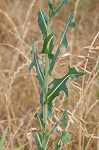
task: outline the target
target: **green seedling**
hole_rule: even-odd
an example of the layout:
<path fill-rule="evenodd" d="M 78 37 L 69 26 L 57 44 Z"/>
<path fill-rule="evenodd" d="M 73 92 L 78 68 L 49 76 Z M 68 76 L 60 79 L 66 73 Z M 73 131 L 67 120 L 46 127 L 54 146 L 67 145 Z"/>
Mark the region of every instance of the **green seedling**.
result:
<path fill-rule="evenodd" d="M 52 72 L 56 61 L 58 56 L 59 56 L 61 49 L 62 46 L 68 47 L 68 41 L 66 35 L 67 32 L 69 28 L 75 28 L 75 22 L 73 22 L 73 13 L 69 15 L 65 26 L 62 33 L 61 32 L 59 44 L 55 53 L 56 54 L 53 54 L 54 42 L 56 35 L 53 31 L 52 24 L 52 22 L 57 13 L 60 11 L 63 6 L 68 4 L 68 0 L 61 0 L 59 5 L 56 7 L 53 6 L 53 2 L 52 0 L 48 0 L 48 5 L 49 11 L 48 15 L 44 10 L 40 9 L 38 13 L 38 24 L 41 31 L 42 35 L 43 46 L 40 54 L 42 57 L 42 65 L 39 61 L 38 57 L 38 53 L 35 47 L 34 42 L 32 44 L 32 48 L 31 52 L 34 56 L 32 61 L 29 67 L 29 73 L 33 67 L 35 67 L 37 76 L 36 76 L 41 88 L 40 99 L 41 108 L 42 112 L 40 114 L 36 112 L 35 117 L 37 118 L 41 128 L 41 132 L 39 132 L 35 133 L 34 138 L 37 145 L 38 150 L 48 150 L 48 143 L 49 145 L 50 138 L 55 131 L 61 122 L 62 123 L 63 123 L 64 128 L 62 133 L 57 142 L 55 148 L 55 150 L 59 150 L 61 148 L 61 144 L 62 142 L 66 142 L 69 140 L 69 136 L 65 129 L 67 125 L 66 113 L 66 109 L 65 109 L 61 118 L 57 121 L 52 129 L 48 134 L 47 132 L 47 121 L 48 117 L 53 117 L 53 102 L 55 98 L 59 95 L 61 91 L 65 92 L 66 96 L 68 96 L 68 88 L 66 84 L 69 78 L 72 80 L 74 80 L 78 79 L 78 77 L 82 76 L 86 73 L 77 71 L 74 67 L 72 67 L 68 66 L 68 71 L 63 77 L 59 78 L 54 78 L 51 83 L 49 83 L 49 79 L 50 75 L 52 78 Z"/>
<path fill-rule="evenodd" d="M 3 146 L 6 139 L 7 132 L 8 128 L 6 128 L 3 134 L 1 139 L 0 140 L 0 150 L 3 150 Z"/>

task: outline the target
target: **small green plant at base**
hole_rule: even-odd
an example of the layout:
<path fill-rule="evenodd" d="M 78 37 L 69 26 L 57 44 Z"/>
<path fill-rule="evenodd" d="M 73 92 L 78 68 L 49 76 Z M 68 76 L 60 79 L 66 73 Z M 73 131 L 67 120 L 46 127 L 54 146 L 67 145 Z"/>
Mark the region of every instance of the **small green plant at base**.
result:
<path fill-rule="evenodd" d="M 84 72 L 80 72 L 78 71 L 73 67 L 68 66 L 68 71 L 63 77 L 59 78 L 54 78 L 51 83 L 47 82 L 49 81 L 49 76 L 51 76 L 55 63 L 60 52 L 62 46 L 68 47 L 68 41 L 66 35 L 68 29 L 71 28 L 75 28 L 75 22 L 73 22 L 73 12 L 72 14 L 68 16 L 67 22 L 60 36 L 59 46 L 58 47 L 55 54 L 53 54 L 54 42 L 56 35 L 53 31 L 52 28 L 52 22 L 57 13 L 60 11 L 63 6 L 68 4 L 68 0 L 61 0 L 58 6 L 56 7 L 53 6 L 53 2 L 52 0 L 48 0 L 49 14 L 47 14 L 44 10 L 40 9 L 38 13 L 38 24 L 40 29 L 42 33 L 43 45 L 41 53 L 42 57 L 42 66 L 39 62 L 38 58 L 38 54 L 33 41 L 32 46 L 31 54 L 33 53 L 34 55 L 33 60 L 30 65 L 29 68 L 29 73 L 33 67 L 35 67 L 37 75 L 38 76 L 36 76 L 39 82 L 41 89 L 40 98 L 40 102 L 42 110 L 41 114 L 37 113 L 35 115 L 36 119 L 37 118 L 41 128 L 41 132 L 39 132 L 35 133 L 34 138 L 37 145 L 38 150 L 48 150 L 48 146 L 50 139 L 51 135 L 54 134 L 55 130 L 56 130 L 60 123 L 63 123 L 64 128 L 62 133 L 57 142 L 55 148 L 55 150 L 59 150 L 61 148 L 61 144 L 62 142 L 66 142 L 69 140 L 69 136 L 65 129 L 67 125 L 66 112 L 66 108 L 64 111 L 61 118 L 57 121 L 52 129 L 48 134 L 47 132 L 47 121 L 48 117 L 53 117 L 52 108 L 53 110 L 53 102 L 56 96 L 57 97 L 60 93 L 60 91 L 64 91 L 67 97 L 68 95 L 68 89 L 66 85 L 66 83 L 70 77 L 72 81 L 73 80 L 77 80 L 79 76 L 83 76 L 85 74 Z"/>
<path fill-rule="evenodd" d="M 3 150 L 3 146 L 6 139 L 6 135 L 7 135 L 8 128 L 6 128 L 3 134 L 1 139 L 0 140 L 0 150 Z"/>

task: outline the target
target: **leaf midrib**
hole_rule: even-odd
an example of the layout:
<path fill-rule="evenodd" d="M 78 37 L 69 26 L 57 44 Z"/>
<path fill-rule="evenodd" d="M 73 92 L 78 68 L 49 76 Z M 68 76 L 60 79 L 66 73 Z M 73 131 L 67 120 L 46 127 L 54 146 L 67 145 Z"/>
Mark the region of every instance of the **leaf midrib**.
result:
<path fill-rule="evenodd" d="M 52 93 L 51 92 L 49 96 L 48 94 L 47 101 L 53 94 L 54 92 L 55 94 L 55 92 L 62 84 L 67 78 L 70 78 L 68 77 L 72 75 L 70 73 L 69 75 L 65 75 L 67 76 L 63 79 L 65 80 L 61 80 L 63 81 L 54 89 Z M 79 74 L 75 74 L 73 75 L 77 75 Z"/>
<path fill-rule="evenodd" d="M 70 18 L 63 32 L 63 35 L 60 42 L 60 45 L 61 47 L 64 36 L 65 35 L 69 25 L 71 20 L 71 18 Z"/>
<path fill-rule="evenodd" d="M 47 27 L 44 16 L 43 15 L 42 10 L 40 10 L 42 18 L 43 18 L 44 24 L 47 31 Z"/>

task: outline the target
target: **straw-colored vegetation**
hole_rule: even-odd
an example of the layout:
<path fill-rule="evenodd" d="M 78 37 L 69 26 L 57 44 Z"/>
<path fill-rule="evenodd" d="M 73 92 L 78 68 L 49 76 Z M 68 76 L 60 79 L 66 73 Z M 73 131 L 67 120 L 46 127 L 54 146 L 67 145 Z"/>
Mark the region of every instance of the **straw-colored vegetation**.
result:
<path fill-rule="evenodd" d="M 40 88 L 38 82 L 36 78 L 36 73 L 34 68 L 29 76 L 28 72 L 28 67 L 32 59 L 30 54 L 31 44 L 32 39 L 34 39 L 37 48 L 40 52 L 42 45 L 42 40 L 41 34 L 38 29 L 37 20 L 37 13 L 39 8 L 43 7 L 47 12 L 47 7 L 46 0 L 23 0 L 25 1 L 17 0 L 0 0 L 0 137 L 1 137 L 6 127 L 8 127 L 8 131 L 3 150 L 14 150 L 18 147 L 22 146 L 21 150 L 36 150 L 37 148 L 33 138 L 34 133 L 40 130 L 37 120 L 33 118 L 35 113 L 40 110 L 39 97 Z M 81 71 L 87 72 L 87 75 L 82 77 L 76 82 L 68 82 L 69 92 L 69 97 L 66 97 L 63 91 L 58 98 L 57 96 L 58 101 L 54 101 L 54 120 L 49 119 L 48 121 L 49 129 L 51 129 L 54 124 L 60 117 L 65 107 L 68 107 L 67 112 L 68 119 L 67 130 L 70 136 L 70 138 L 67 144 L 63 145 L 62 150 L 99 150 L 99 18 L 98 11 L 99 5 L 98 0 L 89 0 L 70 0 L 69 5 L 65 7 L 55 19 L 52 25 L 55 27 L 55 31 L 59 36 L 65 24 L 66 18 L 64 17 L 74 10 L 74 19 L 77 23 L 76 30 L 70 30 L 67 35 L 69 41 L 69 45 L 68 49 L 62 48 L 61 53 L 55 65 L 55 68 L 53 72 L 53 77 L 59 77 L 63 76 L 66 72 L 68 64 L 75 67 Z M 51 143 L 49 146 L 49 150 L 54 150 L 54 147 L 62 129 L 62 126 L 59 126 L 57 130 L 55 135 L 51 139 Z M 57 4 L 59 0 L 55 0 L 55 4 Z M 56 47 L 58 39 L 55 39 Z"/>

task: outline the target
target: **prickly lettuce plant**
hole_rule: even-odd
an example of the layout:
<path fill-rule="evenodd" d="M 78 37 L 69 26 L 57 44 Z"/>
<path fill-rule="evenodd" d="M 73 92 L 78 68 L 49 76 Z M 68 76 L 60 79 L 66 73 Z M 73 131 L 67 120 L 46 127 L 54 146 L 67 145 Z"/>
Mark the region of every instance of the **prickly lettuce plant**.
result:
<path fill-rule="evenodd" d="M 56 130 L 60 123 L 63 123 L 64 129 L 56 144 L 55 150 L 59 150 L 61 147 L 61 142 L 65 142 L 69 140 L 68 134 L 65 130 L 67 124 L 66 115 L 66 108 L 64 111 L 61 118 L 57 121 L 52 129 L 48 134 L 47 132 L 47 121 L 48 117 L 53 117 L 52 108 L 53 110 L 53 101 L 60 93 L 60 91 L 64 91 L 67 97 L 68 95 L 68 88 L 66 85 L 67 82 L 70 77 L 72 81 L 78 79 L 78 77 L 84 75 L 84 73 L 78 71 L 73 67 L 68 66 L 68 71 L 63 77 L 59 78 L 54 78 L 52 82 L 50 84 L 49 81 L 49 76 L 51 76 L 55 63 L 60 52 L 62 46 L 68 47 L 68 41 L 66 35 L 67 32 L 69 28 L 75 28 L 75 22 L 73 22 L 73 13 L 70 15 L 69 15 L 65 26 L 62 33 L 61 32 L 60 38 L 59 45 L 57 49 L 55 54 L 53 54 L 54 42 L 54 40 L 56 36 L 52 29 L 52 22 L 57 13 L 59 12 L 64 5 L 67 5 L 68 1 L 69 0 L 60 0 L 60 2 L 58 6 L 56 7 L 53 6 L 53 2 L 52 0 L 48 0 L 49 14 L 48 14 L 42 9 L 39 10 L 38 15 L 38 24 L 42 34 L 43 44 L 42 51 L 41 49 L 42 60 L 42 64 L 39 63 L 38 57 L 38 53 L 35 47 L 34 42 L 32 44 L 32 48 L 31 52 L 34 55 L 33 60 L 30 65 L 29 68 L 29 73 L 33 67 L 35 67 L 37 75 L 37 79 L 39 82 L 41 89 L 40 98 L 40 102 L 42 110 L 41 114 L 37 113 L 35 115 L 36 119 L 37 118 L 41 128 L 41 132 L 37 133 L 35 133 L 34 138 L 37 145 L 38 150 L 48 150 L 48 144 L 50 140 L 51 135 L 55 133 L 53 132 Z"/>

